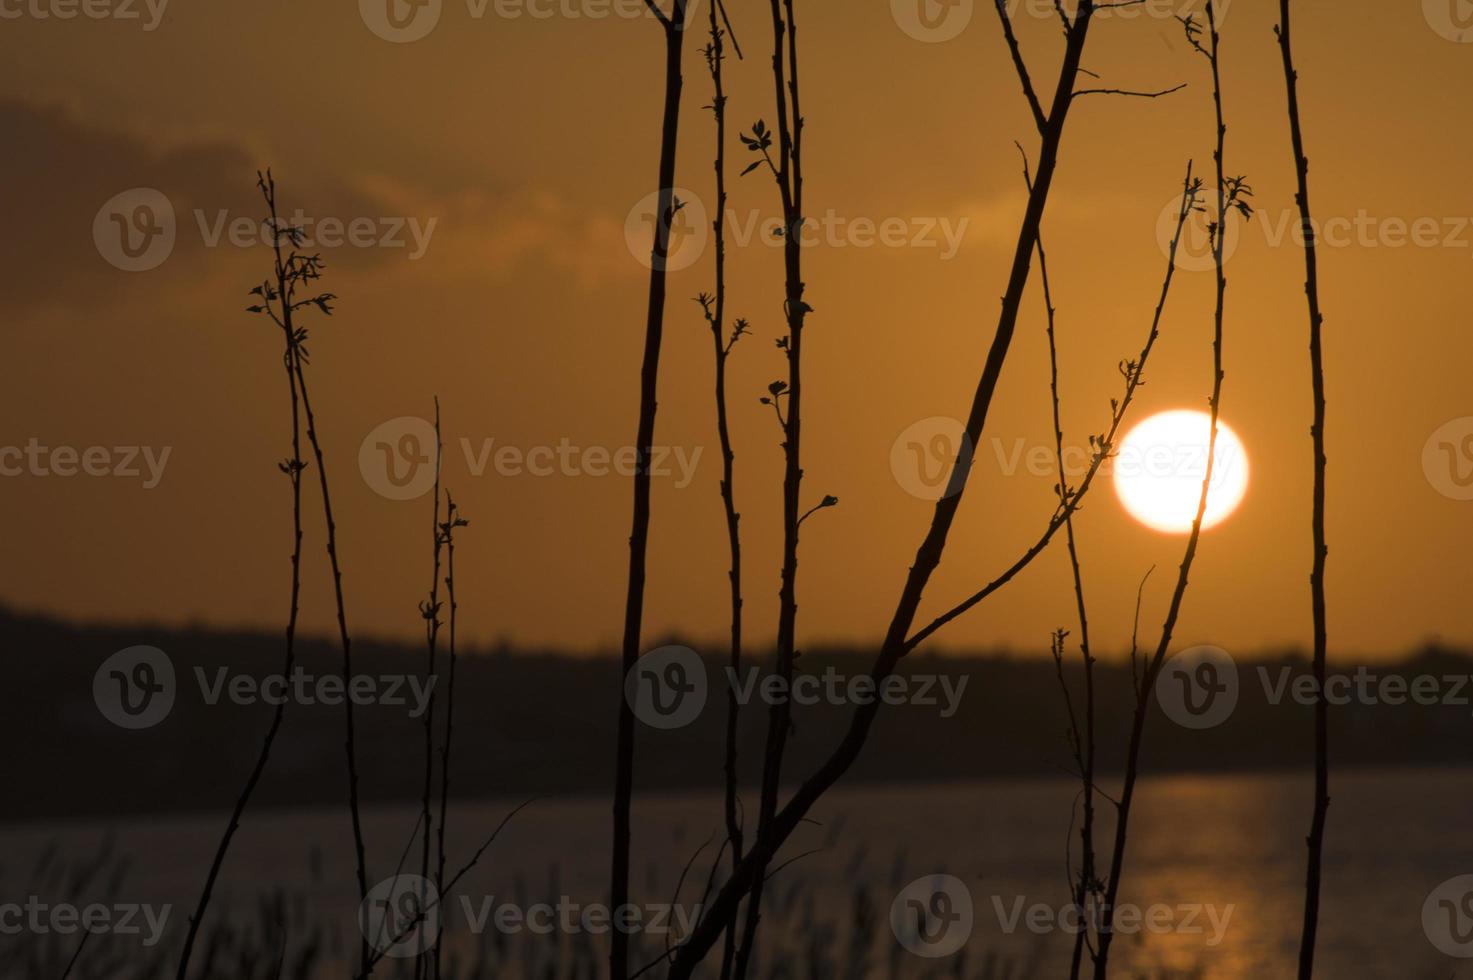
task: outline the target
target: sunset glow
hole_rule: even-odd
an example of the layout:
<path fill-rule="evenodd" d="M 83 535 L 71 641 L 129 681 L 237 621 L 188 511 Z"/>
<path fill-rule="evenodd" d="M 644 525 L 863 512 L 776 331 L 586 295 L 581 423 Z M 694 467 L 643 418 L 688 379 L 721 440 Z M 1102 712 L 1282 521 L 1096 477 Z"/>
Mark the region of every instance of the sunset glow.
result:
<path fill-rule="evenodd" d="M 1178 410 L 1159 413 L 1141 422 L 1125 438 L 1114 461 L 1114 485 L 1120 501 L 1130 515 L 1152 529 L 1168 533 L 1189 533 L 1200 505 L 1202 482 L 1205 477 L 1211 426 L 1210 416 L 1202 411 Z M 1202 526 L 1205 530 L 1222 522 L 1236 510 L 1247 492 L 1249 467 L 1246 449 L 1234 430 L 1219 420 L 1212 479 Z"/>

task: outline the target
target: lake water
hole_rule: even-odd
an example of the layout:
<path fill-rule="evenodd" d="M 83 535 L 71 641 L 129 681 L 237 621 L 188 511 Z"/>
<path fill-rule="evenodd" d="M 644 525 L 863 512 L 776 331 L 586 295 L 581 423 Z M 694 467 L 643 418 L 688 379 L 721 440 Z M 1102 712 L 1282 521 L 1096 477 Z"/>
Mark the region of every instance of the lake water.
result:
<path fill-rule="evenodd" d="M 1065 977 L 1073 936 L 1057 919 L 1069 899 L 1065 856 L 1075 784 L 1061 778 L 923 786 L 847 787 L 825 797 L 790 843 L 786 856 L 805 855 L 775 874 L 761 933 L 761 976 Z M 1120 902 L 1140 909 L 1144 926 L 1114 942 L 1113 977 L 1291 978 L 1297 953 L 1310 796 L 1308 775 L 1167 776 L 1144 782 L 1138 795 Z M 1473 873 L 1473 771 L 1365 771 L 1334 778 L 1317 975 L 1410 980 L 1473 976 L 1473 960 L 1454 959 L 1434 943 L 1473 955 L 1472 909 L 1428 899 L 1447 880 Z M 597 919 L 579 919 L 605 898 L 609 828 L 608 800 L 563 799 L 537 801 L 516 817 L 441 906 L 458 975 L 479 975 L 584 976 L 597 967 L 602 946 Z M 114 824 L 0 825 L 0 878 L 6 903 L 36 892 L 52 902 L 124 902 L 174 906 L 159 945 L 138 953 L 138 963 L 178 942 L 224 819 L 216 815 L 127 820 Z M 255 924 L 278 913 L 294 948 L 309 932 L 320 938 L 319 962 L 327 963 L 357 942 L 349 827 L 345 810 L 290 812 L 250 811 L 230 855 L 210 917 L 234 928 L 243 949 Z M 635 819 L 635 898 L 650 917 L 670 905 L 681 869 L 721 823 L 715 795 L 641 797 Z M 891 908 L 906 885 L 924 876 L 928 896 L 940 874 L 959 880 L 973 919 L 958 953 L 933 960 L 907 952 L 890 926 Z M 416 807 L 375 808 L 365 815 L 372 882 L 392 876 L 416 822 Z M 482 803 L 452 807 L 448 864 L 453 874 L 513 804 Z M 699 901 L 716 844 L 696 859 L 670 921 Z M 544 912 L 542 921 L 574 922 L 542 933 L 516 915 L 541 902 L 574 910 Z M 84 882 L 76 873 L 113 836 L 105 871 Z M 40 939 L 6 935 L 8 976 L 25 976 L 17 944 Z M 1099 847 L 1111 841 L 1111 806 L 1102 805 Z M 55 955 L 74 944 L 75 936 L 45 936 Z M 267 914 L 260 895 L 282 895 L 283 911 Z M 392 977 L 405 963 L 386 959 L 382 974 Z M 417 843 L 402 867 L 418 869 Z M 648 955 L 663 940 L 646 935 Z"/>

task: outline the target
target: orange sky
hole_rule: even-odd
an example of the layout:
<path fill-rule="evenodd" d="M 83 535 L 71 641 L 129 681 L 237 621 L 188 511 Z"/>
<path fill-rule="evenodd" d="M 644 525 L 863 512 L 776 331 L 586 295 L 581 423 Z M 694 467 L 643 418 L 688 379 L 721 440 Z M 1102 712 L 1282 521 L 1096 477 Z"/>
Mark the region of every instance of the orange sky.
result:
<path fill-rule="evenodd" d="M 660 31 L 646 18 L 588 16 L 590 0 L 479 5 L 443 0 L 433 31 L 409 44 L 382 40 L 350 4 L 166 4 L 159 16 L 57 19 L 46 1 L 5 7 L 0 113 L 4 118 L 5 424 L 0 446 L 144 447 L 169 454 L 160 479 L 22 474 L 0 478 L 6 528 L 0 602 L 80 617 L 278 626 L 285 615 L 290 494 L 276 467 L 289 445 L 278 336 L 244 311 L 247 290 L 269 271 L 267 251 L 211 237 L 230 220 L 255 217 L 254 168 L 274 166 L 286 208 L 404 242 L 406 247 L 323 247 L 338 315 L 311 321 L 314 389 L 335 485 L 352 620 L 358 632 L 419 635 L 416 605 L 429 582 L 428 500 L 387 500 L 359 474 L 359 445 L 385 421 L 445 409 L 447 482 L 472 523 L 457 549 L 467 635 L 591 649 L 612 645 L 621 628 L 630 483 L 600 467 L 633 437 L 647 274 L 626 245 L 625 218 L 654 185 L 662 74 Z M 806 641 L 878 639 L 932 509 L 891 473 L 892 444 L 917 421 L 964 414 L 992 332 L 1024 197 L 1015 140 L 1037 144 L 991 9 L 963 1 L 944 43 L 913 38 L 905 3 L 800 3 L 809 213 L 824 224 L 807 260 L 805 494 L 843 500 L 805 525 L 799 598 Z M 1473 142 L 1464 123 L 1473 59 L 1439 3 L 1298 5 L 1296 30 L 1315 210 L 1338 234 L 1322 253 L 1330 419 L 1329 592 L 1332 651 L 1393 654 L 1429 638 L 1473 643 L 1466 596 L 1473 551 L 1473 504 L 1442 495 L 1424 470 L 1423 448 L 1436 429 L 1473 413 L 1468 382 Z M 1307 643 L 1310 467 L 1307 340 L 1281 69 L 1267 0 L 1224 4 L 1223 48 L 1229 171 L 1248 175 L 1261 212 L 1240 231 L 1230 262 L 1223 415 L 1247 444 L 1255 474 L 1242 510 L 1205 536 L 1178 638 L 1242 649 Z M 1106 425 L 1118 360 L 1139 350 L 1164 266 L 1156 232 L 1189 157 L 1210 169 L 1211 105 L 1206 70 L 1160 2 L 1095 24 L 1084 63 L 1110 87 L 1189 89 L 1159 100 L 1085 98 L 1074 107 L 1045 228 L 1059 316 L 1065 433 L 1075 446 Z M 671 447 L 671 476 L 656 480 L 647 633 L 719 638 L 725 627 L 725 568 L 708 335 L 692 297 L 710 287 L 710 251 L 671 278 L 657 443 Z M 777 213 L 771 181 L 734 175 L 747 161 L 732 137 L 734 226 L 729 307 L 754 329 L 733 353 L 731 383 L 752 637 L 770 637 L 776 617 L 781 457 L 775 422 L 756 397 L 780 375 L 781 252 L 752 231 Z M 1042 303 L 1034 284 L 994 408 L 978 469 L 925 609 L 938 612 L 1009 565 L 1050 516 L 1052 476 L 1005 471 L 998 459 L 1051 443 Z M 1183 541 L 1135 524 L 1102 482 L 1078 522 L 1098 648 L 1128 643 L 1136 583 L 1153 563 L 1142 632 L 1158 625 Z M 1164 408 L 1204 407 L 1210 380 L 1211 273 L 1182 271 L 1133 420 Z M 939 645 L 1044 648 L 1048 632 L 1074 618 L 1065 553 L 1055 548 L 1005 591 L 939 636 Z M 94 244 L 94 217 L 115 194 L 143 186 L 164 195 L 177 217 L 174 249 L 150 272 L 119 271 Z M 730 11 L 749 58 L 729 67 L 733 130 L 772 116 L 766 4 L 735 2 Z M 689 42 L 678 183 L 710 199 L 709 86 L 695 37 Z M 1057 25 L 1020 0 L 1017 29 L 1040 86 L 1050 88 L 1060 46 Z M 471 473 L 489 440 L 532 462 L 577 450 L 576 475 Z M 332 604 L 315 521 L 310 527 L 306 623 L 328 629 Z"/>

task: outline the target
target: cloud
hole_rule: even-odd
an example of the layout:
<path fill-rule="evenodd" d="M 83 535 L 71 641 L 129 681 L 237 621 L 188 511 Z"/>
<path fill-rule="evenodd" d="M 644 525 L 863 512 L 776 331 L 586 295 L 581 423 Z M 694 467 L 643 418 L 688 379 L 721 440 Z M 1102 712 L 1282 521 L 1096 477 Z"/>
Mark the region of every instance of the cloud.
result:
<path fill-rule="evenodd" d="M 264 241 L 258 227 L 264 211 L 255 185 L 257 168 L 266 165 L 242 142 L 210 138 L 164 146 L 144 135 L 100 126 L 58 106 L 41 106 L 14 99 L 0 99 L 0 129 L 7 133 L 10 151 L 0 157 L 0 206 L 12 226 L 0 246 L 9 287 L 0 299 L 15 314 L 44 308 L 83 313 L 105 303 L 138 296 L 164 297 L 182 280 L 204 274 L 212 249 L 240 250 Z M 394 213 L 389 204 L 347 181 L 290 181 L 278 174 L 283 217 L 290 218 L 299 206 L 314 222 L 329 217 L 347 228 L 354 219 L 371 219 L 382 232 Z M 389 250 L 361 249 L 388 257 Z"/>

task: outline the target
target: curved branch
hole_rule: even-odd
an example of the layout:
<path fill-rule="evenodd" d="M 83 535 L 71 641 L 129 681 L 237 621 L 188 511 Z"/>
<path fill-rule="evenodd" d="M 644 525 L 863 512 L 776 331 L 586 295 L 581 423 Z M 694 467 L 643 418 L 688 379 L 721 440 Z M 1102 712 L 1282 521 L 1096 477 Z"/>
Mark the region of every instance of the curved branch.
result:
<path fill-rule="evenodd" d="M 1073 93 L 1075 97 L 1087 95 L 1113 95 L 1154 99 L 1180 91 L 1187 87 L 1187 83 L 1181 83 L 1171 88 L 1152 92 L 1107 88 L 1101 88 L 1080 90 Z"/>
<path fill-rule="evenodd" d="M 1175 271 L 1175 260 L 1186 219 L 1194 208 L 1202 183 L 1192 177 L 1192 165 L 1189 161 L 1184 182 L 1184 193 L 1168 255 L 1168 265 L 1149 334 L 1138 361 L 1124 368 L 1127 380 L 1124 396 L 1115 406 L 1109 430 L 1098 440 L 1098 448 L 1077 492 L 1063 500 L 1040 537 L 1017 561 L 998 577 L 906 640 L 902 647 L 907 654 L 940 629 L 975 606 L 1009 582 L 1045 549 L 1057 531 L 1070 520 L 1081 504 L 1105 459 L 1110 457 L 1110 448 L 1143 376 L 1145 366 L 1159 334 L 1159 328 Z"/>

